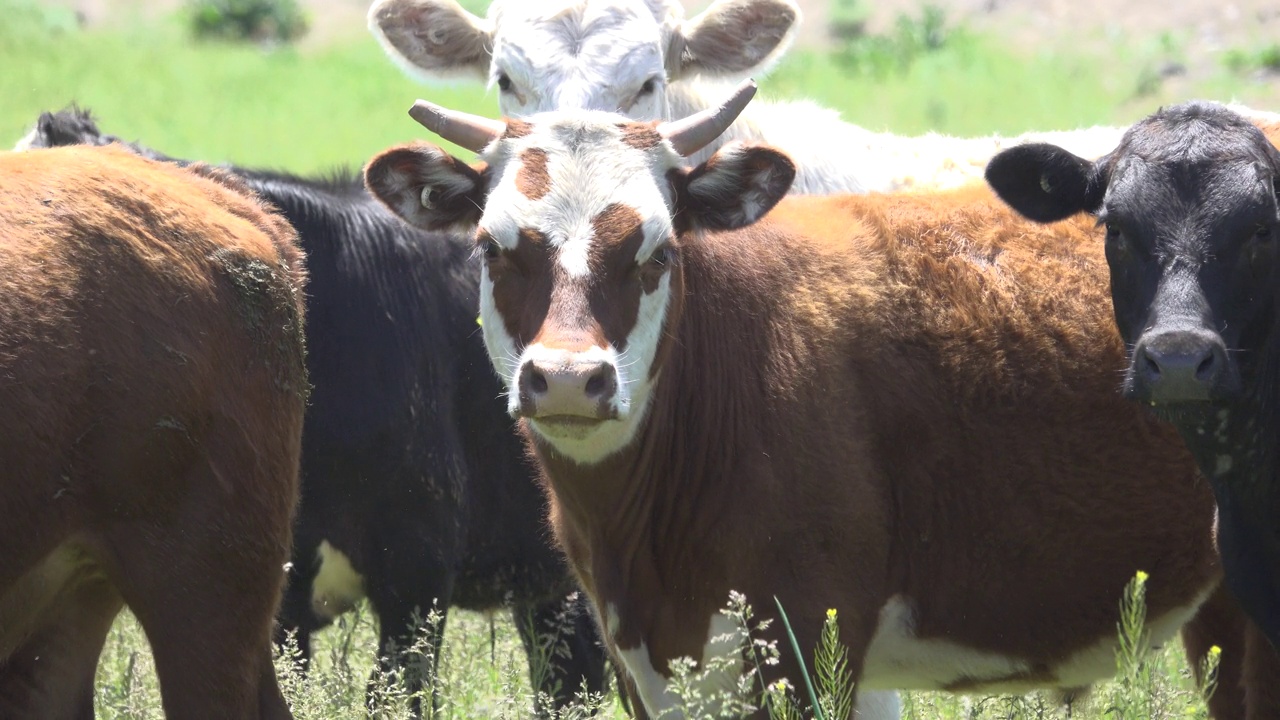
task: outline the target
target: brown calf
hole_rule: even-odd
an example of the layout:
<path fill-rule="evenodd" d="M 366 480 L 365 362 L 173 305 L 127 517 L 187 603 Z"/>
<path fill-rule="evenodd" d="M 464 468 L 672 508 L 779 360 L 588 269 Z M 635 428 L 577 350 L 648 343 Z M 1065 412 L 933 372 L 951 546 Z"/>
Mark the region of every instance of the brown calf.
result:
<path fill-rule="evenodd" d="M 152 163 L 122 149 L 82 147 L 0 154 L 0 500 L 5 516 L 0 528 L 0 718 L 91 718 L 94 671 L 107 631 L 123 604 L 135 613 L 151 642 L 167 717 L 288 718 L 271 663 L 270 637 L 289 550 L 304 403 L 308 389 L 303 362 L 302 309 L 303 265 L 291 227 L 217 175 Z"/>
<path fill-rule="evenodd" d="M 785 192 L 793 170 L 785 156 L 765 147 L 728 147 L 688 174 L 679 164 L 722 118 L 654 127 L 599 113 L 562 113 L 507 127 L 431 107 L 415 115 L 436 127 L 467 125 L 483 162 L 473 170 L 425 143 L 391 149 L 369 163 L 366 182 L 393 209 L 418 225 L 470 224 L 485 256 L 480 302 L 486 343 L 545 478 L 554 531 L 599 610 L 611 647 L 630 675 L 633 694 L 650 716 L 674 709 L 668 661 L 723 651 L 716 637 L 731 627 L 718 610 L 735 589 L 770 616 L 775 595 L 788 612 L 802 648 L 813 648 L 827 608 L 838 608 L 843 641 L 860 688 L 917 688 L 983 692 L 1082 687 L 1114 673 L 1117 608 L 1125 584 L 1139 569 L 1149 572 L 1148 615 L 1154 642 L 1170 639 L 1218 589 L 1221 575 L 1212 542 L 1213 499 L 1174 431 L 1130 404 L 1116 391 L 1125 353 L 1110 318 L 1105 262 L 1088 220 L 1041 227 L 1020 220 L 982 187 L 944 194 L 790 198 L 760 220 Z M 1229 672 L 1239 676 L 1239 611 L 1220 595 L 1194 644 L 1199 651 L 1209 637 L 1234 650 Z M 1218 717 L 1238 717 L 1244 705 L 1230 687 L 1215 709 Z M 799 679 L 799 666 L 790 658 L 765 673 Z M 732 678 L 714 675 L 705 690 L 723 688 Z"/>

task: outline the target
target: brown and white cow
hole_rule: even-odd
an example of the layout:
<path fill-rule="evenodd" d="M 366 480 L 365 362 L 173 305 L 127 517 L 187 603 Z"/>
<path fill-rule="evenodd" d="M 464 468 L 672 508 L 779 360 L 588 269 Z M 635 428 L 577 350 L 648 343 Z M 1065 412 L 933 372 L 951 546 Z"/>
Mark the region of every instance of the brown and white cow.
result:
<path fill-rule="evenodd" d="M 291 226 L 217 174 L 154 163 L 122 149 L 82 147 L 0 154 L 0 508 L 0 718 L 92 718 L 95 667 L 108 630 L 123 604 L 137 616 L 152 646 L 167 717 L 289 718 L 271 662 L 271 632 L 289 554 L 303 413 L 308 387 L 303 362 L 302 308 L 303 264 Z"/>
<path fill-rule="evenodd" d="M 1221 573 L 1211 540 L 1212 498 L 1174 431 L 1127 403 L 1115 390 L 1125 354 L 1110 317 L 1105 262 L 1085 220 L 1045 228 L 1021 221 L 984 187 L 937 195 L 792 197 L 779 205 L 794 172 L 789 159 L 771 148 L 730 145 L 690 172 L 680 160 L 716 136 L 750 95 L 746 90 L 718 113 L 660 125 L 584 110 L 498 123 L 419 103 L 414 117 L 482 156 L 474 168 L 421 142 L 391 149 L 368 164 L 365 181 L 391 208 L 419 227 L 471 226 L 485 259 L 480 303 L 486 344 L 545 479 L 555 533 L 601 614 L 607 637 L 650 717 L 672 708 L 669 660 L 685 655 L 701 661 L 724 648 L 714 639 L 732 626 L 718 611 L 734 589 L 765 609 L 778 597 L 803 648 L 814 648 L 826 609 L 836 607 L 859 689 L 922 688 L 985 692 L 1083 686 L 1114 673 L 1117 608 L 1125 583 L 1139 570 L 1149 571 L 1148 614 L 1153 641 L 1169 640 L 1219 586 Z M 1244 707 L 1238 693 L 1227 693 L 1216 716 L 1239 717 Z M 799 678 L 799 666 L 790 658 L 765 673 Z M 1239 661 L 1238 627 L 1219 638 Z"/>

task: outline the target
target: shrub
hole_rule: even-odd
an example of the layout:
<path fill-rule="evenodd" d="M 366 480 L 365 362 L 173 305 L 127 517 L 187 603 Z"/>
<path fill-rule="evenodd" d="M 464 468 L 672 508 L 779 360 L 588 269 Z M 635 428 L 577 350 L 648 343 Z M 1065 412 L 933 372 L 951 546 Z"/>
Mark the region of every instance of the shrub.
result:
<path fill-rule="evenodd" d="M 289 42 L 302 36 L 307 30 L 306 19 L 296 0 L 191 0 L 193 30 L 197 37 L 209 37 L 232 40 L 249 40 L 261 42 Z"/>
<path fill-rule="evenodd" d="M 924 5 L 919 19 L 902 13 L 898 16 L 892 31 L 884 34 L 868 34 L 861 32 L 861 24 L 856 25 L 858 32 L 846 32 L 842 43 L 833 54 L 836 60 L 847 72 L 869 74 L 881 80 L 893 72 L 905 73 L 918 58 L 942 50 L 953 38 L 956 31 L 947 28 L 945 11 L 934 5 Z"/>

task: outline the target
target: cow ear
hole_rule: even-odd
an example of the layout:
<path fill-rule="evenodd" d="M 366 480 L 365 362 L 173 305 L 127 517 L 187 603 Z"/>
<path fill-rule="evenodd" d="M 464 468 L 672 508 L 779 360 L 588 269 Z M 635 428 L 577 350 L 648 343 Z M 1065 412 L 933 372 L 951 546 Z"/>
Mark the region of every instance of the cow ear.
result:
<path fill-rule="evenodd" d="M 487 80 L 490 65 L 491 27 L 489 23 L 464 9 L 454 0 L 376 0 L 369 9 L 368 27 L 392 60 L 411 76 L 427 82 L 445 80 Z"/>
<path fill-rule="evenodd" d="M 739 80 L 749 76 L 759 77 L 772 67 L 791 44 L 798 29 L 801 13 L 795 0 L 717 0 L 699 15 L 682 23 L 678 29 L 668 56 L 668 76 L 672 81 L 684 76 L 700 75 L 728 80 Z"/>
<path fill-rule="evenodd" d="M 365 183 L 371 193 L 395 213 L 411 224 L 426 230 L 469 229 L 478 223 L 484 202 L 484 181 L 483 168 L 473 168 L 435 146 L 427 143 L 416 143 L 387 150 L 372 159 L 364 170 Z"/>
<path fill-rule="evenodd" d="M 1021 215 L 1036 222 L 1047 223 L 1067 218 L 1079 212 L 1095 213 L 1101 205 L 1106 188 L 1105 158 L 1093 163 L 1052 144 L 1034 143 L 1012 147 L 999 153 L 989 162 L 985 172 L 986 180 L 999 197 Z"/>
<path fill-rule="evenodd" d="M 676 217 L 690 228 L 715 229 L 734 229 L 754 223 L 766 214 L 789 190 L 795 175 L 795 166 L 788 156 L 770 147 L 730 143 L 723 147 L 705 162 L 687 173 L 673 177 L 677 208 Z"/>

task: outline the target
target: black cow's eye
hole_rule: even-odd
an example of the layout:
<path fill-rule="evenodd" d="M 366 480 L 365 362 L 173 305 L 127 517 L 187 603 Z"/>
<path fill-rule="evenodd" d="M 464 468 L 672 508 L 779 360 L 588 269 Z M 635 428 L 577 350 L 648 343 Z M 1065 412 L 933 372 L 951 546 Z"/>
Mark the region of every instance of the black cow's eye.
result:
<path fill-rule="evenodd" d="M 499 74 L 497 84 L 501 92 L 509 92 L 512 88 L 512 82 L 507 74 L 504 72 Z"/>
<path fill-rule="evenodd" d="M 1254 234 L 1254 240 L 1261 242 L 1267 242 L 1271 241 L 1273 237 L 1273 233 L 1272 229 L 1269 225 L 1263 224 L 1264 225 L 1259 225 Z"/>
<path fill-rule="evenodd" d="M 655 91 L 656 81 L 654 78 L 648 78 L 642 85 L 638 94 L 641 95 L 649 94 Z"/>
<path fill-rule="evenodd" d="M 501 245 L 492 239 L 487 239 L 482 248 L 484 256 L 487 260 L 494 260 L 500 257 L 503 249 Z"/>

